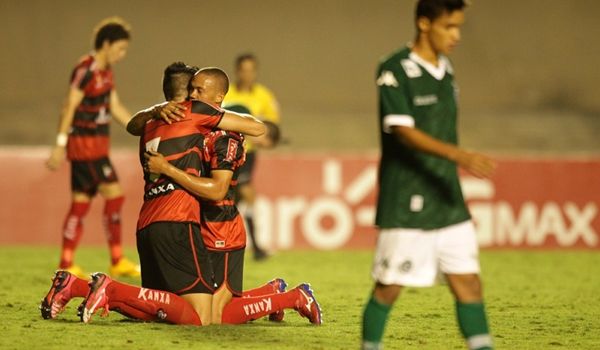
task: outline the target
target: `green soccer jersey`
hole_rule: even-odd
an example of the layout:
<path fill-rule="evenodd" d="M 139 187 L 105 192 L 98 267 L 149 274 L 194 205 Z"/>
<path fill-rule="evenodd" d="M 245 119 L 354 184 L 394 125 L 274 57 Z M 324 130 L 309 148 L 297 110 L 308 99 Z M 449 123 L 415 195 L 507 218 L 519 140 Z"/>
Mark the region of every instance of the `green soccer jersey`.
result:
<path fill-rule="evenodd" d="M 470 216 L 462 195 L 456 165 L 450 161 L 411 149 L 399 142 L 396 136 L 392 134 L 391 127 L 396 126 L 414 127 L 443 142 L 457 144 L 457 132 L 456 128 L 457 110 L 456 91 L 453 79 L 453 71 L 447 58 L 441 56 L 437 67 L 425 61 L 408 48 L 403 48 L 384 60 L 379 66 L 377 76 L 382 151 L 379 172 L 379 193 L 377 207 L 376 224 L 381 228 L 419 228 L 425 230 L 437 229 L 468 220 Z"/>

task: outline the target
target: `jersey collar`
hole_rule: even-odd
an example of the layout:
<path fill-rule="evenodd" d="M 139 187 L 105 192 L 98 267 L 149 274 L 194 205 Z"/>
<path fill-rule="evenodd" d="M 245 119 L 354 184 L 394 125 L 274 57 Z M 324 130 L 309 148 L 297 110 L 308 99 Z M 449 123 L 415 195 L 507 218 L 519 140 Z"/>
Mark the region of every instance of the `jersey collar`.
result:
<path fill-rule="evenodd" d="M 439 59 L 439 63 L 437 67 L 423 59 L 417 53 L 410 51 L 409 58 L 421 66 L 432 76 L 437 80 L 441 80 L 444 78 L 446 71 L 451 69 L 448 61 L 445 56 L 440 55 Z"/>

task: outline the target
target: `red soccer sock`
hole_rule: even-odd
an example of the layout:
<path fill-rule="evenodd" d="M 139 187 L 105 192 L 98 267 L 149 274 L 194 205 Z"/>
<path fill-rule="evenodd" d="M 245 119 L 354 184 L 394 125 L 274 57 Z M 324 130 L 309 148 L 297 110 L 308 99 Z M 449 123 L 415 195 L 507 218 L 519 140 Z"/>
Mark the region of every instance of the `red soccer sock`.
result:
<path fill-rule="evenodd" d="M 109 306 L 110 311 L 115 311 L 127 317 L 139 320 L 146 321 L 156 321 L 156 315 L 149 314 L 143 311 L 139 310 L 124 303 L 116 301 L 112 301 Z"/>
<path fill-rule="evenodd" d="M 200 318 L 193 308 L 186 300 L 175 294 L 168 292 L 143 288 L 122 283 L 113 280 L 107 287 L 106 291 L 108 298 L 109 308 L 120 308 L 126 316 L 132 316 L 144 320 L 159 320 L 158 314 L 161 309 L 166 317 L 162 319 L 173 324 L 197 325 L 201 326 Z"/>
<path fill-rule="evenodd" d="M 242 292 L 242 297 L 246 298 L 249 297 L 256 297 L 270 294 L 277 293 L 277 292 L 274 288 L 270 283 L 266 283 L 265 285 L 253 289 L 247 290 Z"/>
<path fill-rule="evenodd" d="M 90 206 L 90 202 L 72 202 L 71 207 L 65 219 L 63 226 L 63 237 L 61 254 L 59 267 L 62 269 L 70 268 L 73 263 L 74 252 L 77 247 L 83 232 L 83 226 L 82 222 L 83 218 L 87 213 Z"/>
<path fill-rule="evenodd" d="M 109 245 L 112 265 L 116 264 L 122 257 L 121 234 L 121 210 L 124 200 L 124 196 L 118 197 L 106 200 L 103 215 L 103 221 Z"/>
<path fill-rule="evenodd" d="M 283 293 L 277 293 L 255 297 L 233 298 L 224 308 L 222 316 L 222 324 L 242 324 L 268 315 L 275 312 L 288 308 L 294 308 L 299 297 L 299 293 L 296 289 Z"/>
<path fill-rule="evenodd" d="M 89 286 L 88 281 L 82 279 L 75 276 L 73 276 L 74 280 L 71 285 L 70 290 L 71 298 L 78 297 L 86 297 L 89 291 Z"/>

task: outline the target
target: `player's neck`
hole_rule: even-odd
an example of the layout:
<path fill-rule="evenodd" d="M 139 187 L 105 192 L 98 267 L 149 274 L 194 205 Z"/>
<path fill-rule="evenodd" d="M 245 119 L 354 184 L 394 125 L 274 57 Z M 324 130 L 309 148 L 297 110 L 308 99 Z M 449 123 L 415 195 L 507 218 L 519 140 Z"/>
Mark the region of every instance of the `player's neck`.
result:
<path fill-rule="evenodd" d="M 420 39 L 420 41 L 418 37 L 417 38 L 412 45 L 411 50 L 413 52 L 426 61 L 437 67 L 439 62 L 439 55 L 433 48 L 427 40 Z"/>
<path fill-rule="evenodd" d="M 105 69 L 109 66 L 108 62 L 107 54 L 103 51 L 97 51 L 93 54 L 96 62 L 97 68 L 103 70 L 101 69 Z"/>

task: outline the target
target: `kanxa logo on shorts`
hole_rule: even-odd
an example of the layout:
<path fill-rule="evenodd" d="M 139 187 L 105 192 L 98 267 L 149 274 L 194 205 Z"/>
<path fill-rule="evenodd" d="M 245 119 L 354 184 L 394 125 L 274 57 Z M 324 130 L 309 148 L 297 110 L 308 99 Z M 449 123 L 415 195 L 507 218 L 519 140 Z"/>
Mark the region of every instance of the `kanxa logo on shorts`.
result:
<path fill-rule="evenodd" d="M 145 301 L 156 301 L 165 304 L 170 304 L 170 297 L 169 293 L 155 290 L 150 290 L 145 288 L 141 288 L 138 295 L 138 299 L 141 299 Z"/>
<path fill-rule="evenodd" d="M 243 306 L 244 311 L 247 316 L 255 314 L 262 311 L 271 311 L 272 309 L 272 302 L 271 298 L 265 298 L 260 301 L 255 303 L 247 304 Z"/>

